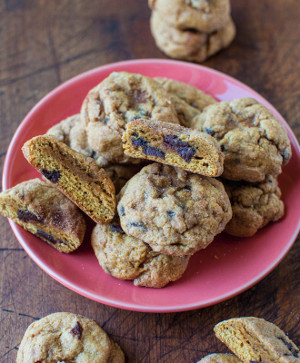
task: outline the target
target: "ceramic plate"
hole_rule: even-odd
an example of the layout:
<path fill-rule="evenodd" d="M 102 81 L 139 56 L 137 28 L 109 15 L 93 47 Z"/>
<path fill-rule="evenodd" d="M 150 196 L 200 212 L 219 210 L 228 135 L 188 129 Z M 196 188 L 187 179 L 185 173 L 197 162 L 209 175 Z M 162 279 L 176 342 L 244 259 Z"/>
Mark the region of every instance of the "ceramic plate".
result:
<path fill-rule="evenodd" d="M 79 112 L 82 101 L 89 90 L 114 71 L 125 71 L 144 74 L 151 77 L 160 76 L 171 78 L 196 86 L 220 100 L 230 100 L 242 97 L 253 97 L 270 109 L 286 128 L 293 147 L 293 157 L 279 178 L 286 209 L 286 215 L 281 221 L 267 226 L 251 238 L 235 238 L 222 234 L 206 249 L 192 256 L 189 266 L 182 278 L 162 289 L 135 287 L 131 281 L 122 281 L 105 274 L 98 264 L 90 245 L 88 235 L 79 250 L 69 255 L 60 253 L 14 223 L 10 222 L 12 228 L 21 245 L 32 259 L 47 273 L 66 287 L 90 299 L 119 308 L 147 312 L 168 312 L 188 310 L 204 307 L 220 302 L 240 293 L 252 286 L 268 274 L 283 258 L 291 247 L 299 231 L 300 179 L 300 157 L 299 146 L 293 133 L 282 117 L 264 98 L 242 83 L 224 74 L 202 66 L 177 61 L 153 59 L 120 62 L 103 66 L 84 73 L 64 83 L 51 92 L 34 107 L 19 126 L 12 140 L 6 157 L 3 174 L 3 188 L 7 189 L 22 181 L 39 176 L 24 158 L 20 149 L 24 142 L 34 136 L 44 133 L 52 126 L 68 116 Z"/>

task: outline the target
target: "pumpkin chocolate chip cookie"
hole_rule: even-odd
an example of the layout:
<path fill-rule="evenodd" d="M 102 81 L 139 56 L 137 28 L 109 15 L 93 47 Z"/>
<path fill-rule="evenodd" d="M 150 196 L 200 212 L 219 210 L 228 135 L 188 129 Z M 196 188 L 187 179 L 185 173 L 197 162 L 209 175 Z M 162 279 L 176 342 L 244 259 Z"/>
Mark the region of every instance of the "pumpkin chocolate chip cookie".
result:
<path fill-rule="evenodd" d="M 118 211 L 122 228 L 127 234 L 137 238 L 149 244 L 154 251 L 165 254 L 181 256 L 190 255 L 201 249 L 205 248 L 213 241 L 214 237 L 224 229 L 231 217 L 232 213 L 229 199 L 221 182 L 215 179 L 186 172 L 181 169 L 161 164 L 155 163 L 145 167 L 131 179 L 127 183 L 120 192 L 120 199 L 118 205 Z"/>

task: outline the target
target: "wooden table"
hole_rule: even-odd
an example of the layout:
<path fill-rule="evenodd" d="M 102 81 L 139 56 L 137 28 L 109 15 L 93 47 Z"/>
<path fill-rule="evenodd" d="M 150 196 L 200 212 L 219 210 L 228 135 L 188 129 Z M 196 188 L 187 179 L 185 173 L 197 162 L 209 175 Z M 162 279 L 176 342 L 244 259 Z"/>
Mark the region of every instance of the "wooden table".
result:
<path fill-rule="evenodd" d="M 21 338 L 27 326 L 36 319 L 57 311 L 77 312 L 95 319 L 121 346 L 126 353 L 128 362 L 195 362 L 208 353 L 217 352 L 227 352 L 226 347 L 215 339 L 212 328 L 218 322 L 227 318 L 253 315 L 273 321 L 288 333 L 300 345 L 299 312 L 300 293 L 299 278 L 300 245 L 298 240 L 285 258 L 273 272 L 254 287 L 234 298 L 214 306 L 190 312 L 161 314 L 140 313 L 120 310 L 91 301 L 65 288 L 42 271 L 25 253 L 14 236 L 6 219 L 0 217 L 0 362 L 14 362 Z M 146 0 L 1 0 L 0 5 L 0 118 L 1 122 L 0 145 L 0 161 L 2 169 L 7 148 L 16 128 L 30 109 L 45 95 L 60 83 L 88 69 L 115 61 L 139 58 L 166 58 L 156 47 L 149 30 L 149 11 Z M 232 0 L 233 17 L 237 25 L 237 36 L 232 46 L 207 61 L 205 65 L 226 73 L 244 82 L 268 99 L 287 120 L 298 137 L 300 137 L 299 81 L 300 37 L 299 21 L 300 8 L 297 0 L 284 1 L 280 0 Z"/>

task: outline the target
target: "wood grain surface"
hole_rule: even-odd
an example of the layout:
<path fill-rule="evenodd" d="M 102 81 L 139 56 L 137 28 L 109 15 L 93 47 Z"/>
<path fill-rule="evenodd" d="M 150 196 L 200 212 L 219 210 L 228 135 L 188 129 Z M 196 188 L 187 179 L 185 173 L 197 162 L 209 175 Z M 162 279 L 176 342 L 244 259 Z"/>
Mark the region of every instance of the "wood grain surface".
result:
<path fill-rule="evenodd" d="M 211 307 L 189 312 L 161 314 L 140 313 L 120 310 L 91 301 L 65 288 L 46 274 L 27 256 L 12 233 L 7 220 L 0 217 L 0 362 L 14 362 L 19 344 L 28 325 L 36 319 L 57 311 L 67 311 L 79 313 L 95 319 L 125 351 L 128 362 L 195 362 L 208 353 L 228 351 L 213 335 L 213 326 L 221 320 L 237 316 L 259 316 L 278 324 L 299 346 L 300 342 L 299 315 L 300 296 L 299 275 L 300 244 L 298 240 L 285 258 L 274 271 L 254 287 L 234 298 Z M 139 58 L 166 58 L 156 47 L 149 29 L 150 11 L 145 0 L 0 0 L 0 118 L 1 122 L 0 143 L 0 164 L 2 169 L 7 148 L 16 129 L 29 110 L 45 95 L 62 82 L 88 69 L 115 61 Z M 232 0 L 233 18 L 237 25 L 237 36 L 230 48 L 226 49 L 203 64 L 226 73 L 249 85 L 272 103 L 290 124 L 298 138 L 300 137 L 300 84 L 299 63 L 300 55 L 299 0 Z"/>

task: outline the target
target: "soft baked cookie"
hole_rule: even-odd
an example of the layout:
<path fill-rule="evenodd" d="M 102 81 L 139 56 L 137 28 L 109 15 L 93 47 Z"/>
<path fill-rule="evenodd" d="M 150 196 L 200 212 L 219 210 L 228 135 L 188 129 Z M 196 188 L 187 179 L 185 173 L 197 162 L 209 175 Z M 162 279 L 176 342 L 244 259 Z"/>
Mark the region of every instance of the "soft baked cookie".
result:
<path fill-rule="evenodd" d="M 183 30 L 192 29 L 207 33 L 211 33 L 224 27 L 230 18 L 230 0 L 148 0 L 149 6 L 163 18 L 165 22 L 172 26 Z"/>
<path fill-rule="evenodd" d="M 92 158 L 87 158 L 73 150 L 63 143 L 58 141 L 53 136 L 48 135 L 44 136 L 38 136 L 26 142 L 22 149 L 24 155 L 28 162 L 33 166 L 46 178 L 50 181 L 97 223 L 107 223 L 112 220 L 115 212 L 116 202 L 115 189 L 113 184 L 104 169 L 100 169 Z"/>
<path fill-rule="evenodd" d="M 136 159 L 132 159 L 125 155 L 123 151 L 121 137 L 127 123 L 137 118 L 154 119 L 158 121 L 164 121 L 172 123 L 179 123 L 176 112 L 168 94 L 159 83 L 148 77 L 137 74 L 122 72 L 114 72 L 97 86 L 90 91 L 84 100 L 81 111 L 81 116 L 83 124 L 87 126 L 88 142 L 93 150 L 112 163 L 140 162 Z"/>
<path fill-rule="evenodd" d="M 162 85 L 167 91 L 169 93 L 178 97 L 187 103 L 194 108 L 195 108 L 202 112 L 205 107 L 209 105 L 217 102 L 214 97 L 195 87 L 191 85 L 171 79 L 166 78 L 162 77 L 155 77 L 154 79 Z"/>
<path fill-rule="evenodd" d="M 136 164 L 113 164 L 104 168 L 107 174 L 110 178 L 115 186 L 116 194 L 120 193 L 119 192 L 129 179 L 130 179 L 141 170 L 144 165 L 142 164 L 134 165 Z"/>
<path fill-rule="evenodd" d="M 167 123 L 144 120 L 135 120 L 127 124 L 126 130 L 123 135 L 123 145 L 125 153 L 130 156 L 137 158 L 143 158 L 159 162 L 181 168 L 188 171 L 208 176 L 216 177 L 222 174 L 224 157 L 218 144 L 214 138 L 204 133 L 177 125 Z"/>
<path fill-rule="evenodd" d="M 291 157 L 291 146 L 285 129 L 275 117 L 272 112 L 252 98 L 243 98 L 230 101 L 225 101 L 208 106 L 195 120 L 193 127 L 213 136 L 218 141 L 225 156 L 223 177 L 232 180 L 243 180 L 251 182 L 263 181 L 268 174 L 273 175 L 277 175 L 281 173 L 282 164 L 286 164 Z"/>
<path fill-rule="evenodd" d="M 270 222 L 275 222 L 284 216 L 284 202 L 280 199 L 281 194 L 276 177 L 272 176 L 267 176 L 263 182 L 255 184 L 246 182 L 231 181 L 223 179 L 222 181 L 231 203 L 233 215 L 232 218 L 226 226 L 225 231 L 226 232 L 231 235 L 241 237 L 249 237 L 254 235 L 258 230 L 266 225 Z"/>
<path fill-rule="evenodd" d="M 211 354 L 203 358 L 199 361 L 196 363 L 242 363 L 242 361 L 233 355 L 231 354 L 213 353 L 215 354 Z"/>
<path fill-rule="evenodd" d="M 157 11 L 153 11 L 150 20 L 150 28 L 156 44 L 160 50 L 170 57 L 180 59 L 198 62 L 202 62 L 209 57 L 215 54 L 222 49 L 228 47 L 234 38 L 236 31 L 233 21 L 230 19 L 224 27 L 212 33 L 206 33 L 195 31 L 191 29 L 182 30 L 171 26 L 165 21 Z"/>
<path fill-rule="evenodd" d="M 62 362 L 95 363 L 124 363 L 125 359 L 124 354 L 118 344 L 112 341 L 103 329 L 93 320 L 80 315 L 66 312 L 59 312 L 47 316 L 39 320 L 34 322 L 28 327 L 20 344 L 17 356 L 16 363 L 34 363 L 41 362 L 45 363 Z"/>
<path fill-rule="evenodd" d="M 218 339 L 227 345 L 229 349 L 245 363 L 255 362 L 282 363 L 293 363 L 300 362 L 300 355 L 298 347 L 288 338 L 284 332 L 275 325 L 263 319 L 252 317 L 246 317 L 244 318 L 235 318 L 224 321 L 221 322 L 214 327 L 214 331 Z"/>
<path fill-rule="evenodd" d="M 142 240 L 150 245 L 153 250 L 160 253 L 180 256 L 193 254 L 198 250 L 205 248 L 213 241 L 214 237 L 224 229 L 232 214 L 230 203 L 229 199 L 222 184 L 215 179 L 185 172 L 181 169 L 157 163 L 154 163 L 145 167 L 131 179 L 127 183 L 120 192 L 120 199 L 118 205 L 118 211 L 122 228 L 127 234 Z"/>
<path fill-rule="evenodd" d="M 49 183 L 44 182 L 38 179 L 33 179 L 20 183 L 14 187 L 0 193 L 0 213 L 13 220 L 27 230 L 43 240 L 61 252 L 69 253 L 77 249 L 81 244 L 85 234 L 86 226 L 84 217 L 78 207 L 74 204 L 62 193 Z"/>
<path fill-rule="evenodd" d="M 152 251 L 148 245 L 139 239 L 126 235 L 122 229 L 118 220 L 115 220 L 108 225 L 99 224 L 94 228 L 91 239 L 92 246 L 99 263 L 105 272 L 119 279 L 126 280 L 134 280 L 134 285 L 156 288 L 162 288 L 170 282 L 178 280 L 182 276 L 188 265 L 189 256 L 177 257 L 179 256 L 168 256 Z"/>

